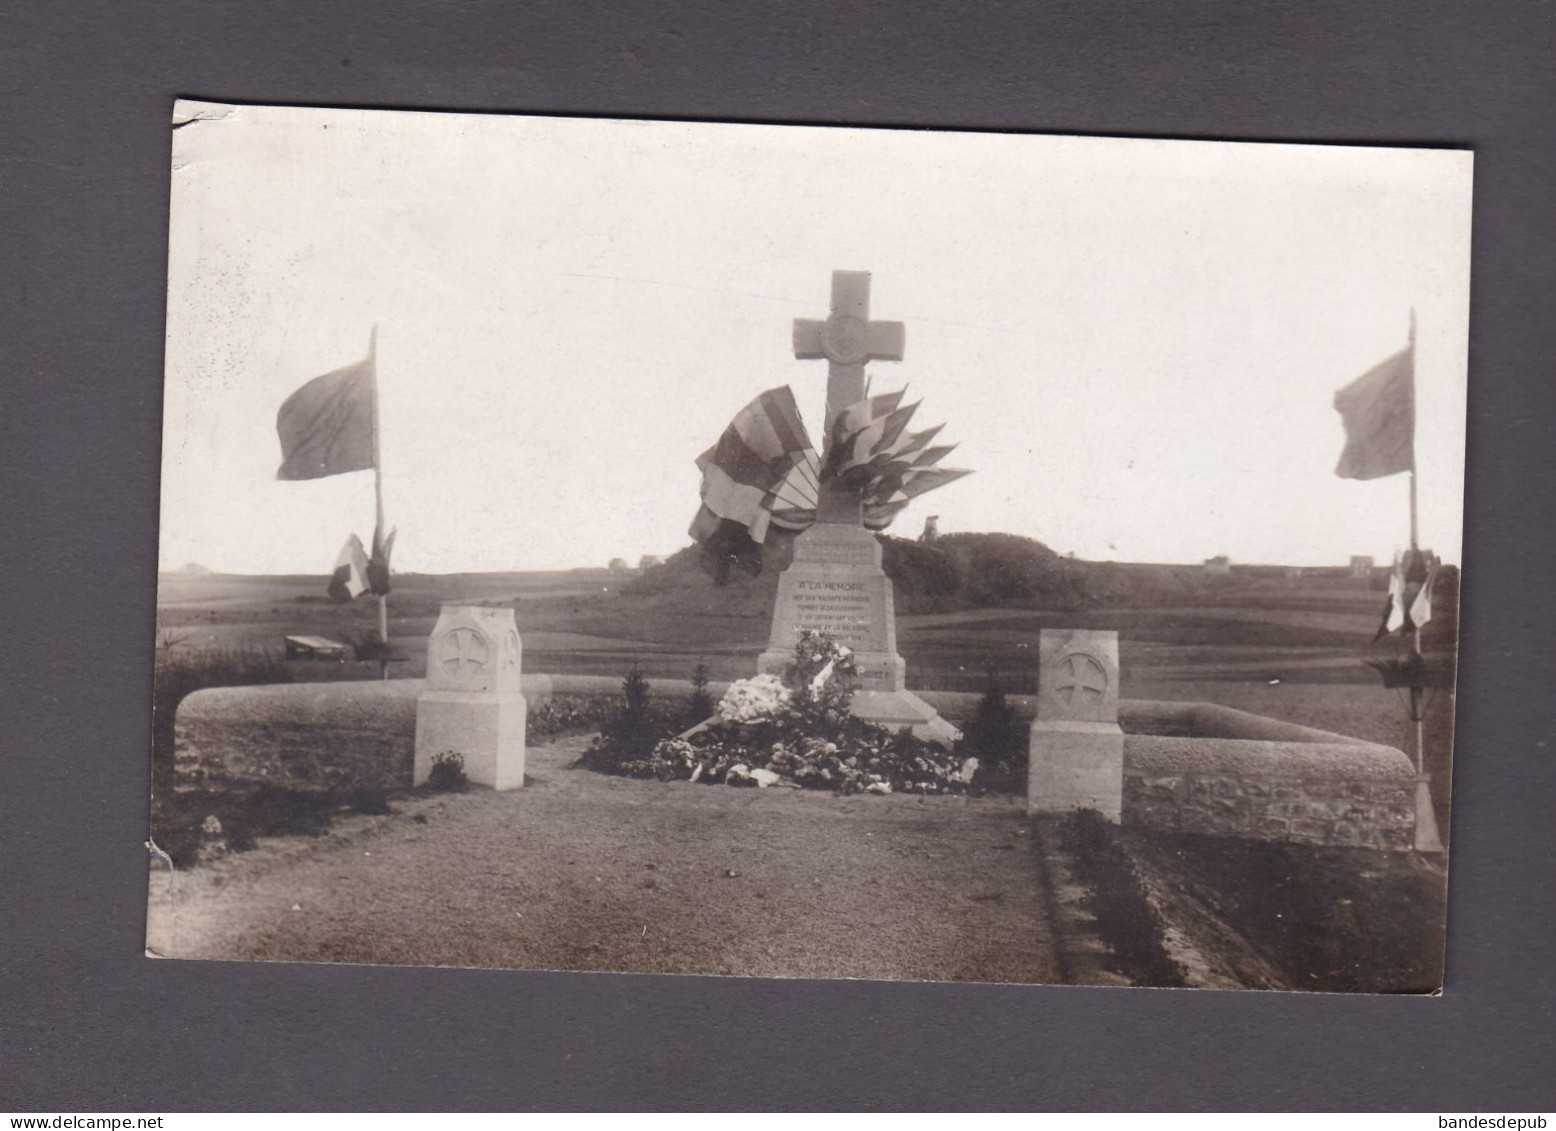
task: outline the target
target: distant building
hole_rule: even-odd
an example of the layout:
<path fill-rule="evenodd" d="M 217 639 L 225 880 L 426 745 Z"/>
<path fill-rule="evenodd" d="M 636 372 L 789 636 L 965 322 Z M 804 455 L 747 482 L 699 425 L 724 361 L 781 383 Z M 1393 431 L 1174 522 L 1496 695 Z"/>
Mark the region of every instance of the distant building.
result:
<path fill-rule="evenodd" d="M 935 543 L 938 538 L 938 514 L 926 517 L 924 526 L 918 541 L 927 545 Z"/>
<path fill-rule="evenodd" d="M 1349 575 L 1354 578 L 1368 579 L 1373 575 L 1375 565 L 1373 555 L 1352 555 L 1350 558 Z"/>
<path fill-rule="evenodd" d="M 1219 555 L 1214 557 L 1206 559 L 1203 564 L 1205 572 L 1218 575 L 1229 575 L 1231 571 L 1231 563 L 1228 555 Z"/>

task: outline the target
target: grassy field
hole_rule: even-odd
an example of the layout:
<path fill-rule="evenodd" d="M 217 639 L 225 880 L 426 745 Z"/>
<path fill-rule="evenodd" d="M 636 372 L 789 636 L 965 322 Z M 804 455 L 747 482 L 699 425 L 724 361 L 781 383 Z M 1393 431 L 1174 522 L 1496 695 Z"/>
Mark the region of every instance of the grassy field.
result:
<path fill-rule="evenodd" d="M 899 641 L 916 686 L 951 689 L 994 669 L 1017 684 L 1030 676 L 1038 632 L 1047 626 L 1119 630 L 1125 682 L 1173 680 L 1246 682 L 1371 683 L 1378 678 L 1360 659 L 1377 652 L 1371 643 L 1380 605 L 1379 593 L 1345 585 L 1299 588 L 1261 580 L 1237 586 L 1215 586 L 1171 604 L 1130 603 L 1068 612 L 1023 608 L 977 608 L 951 612 L 898 615 Z M 426 639 L 444 602 L 467 600 L 512 604 L 523 634 L 527 670 L 584 673 L 620 671 L 637 658 L 652 675 L 682 676 L 702 657 L 723 677 L 744 676 L 767 641 L 771 612 L 771 586 L 718 590 L 710 582 L 671 593 L 632 592 L 633 574 L 580 570 L 555 573 L 398 576 L 389 603 L 391 636 L 409 657 L 393 674 L 404 678 L 422 675 Z M 376 604 L 368 598 L 341 605 L 328 601 L 322 577 L 163 576 L 159 585 L 158 644 L 166 649 L 239 648 L 280 650 L 287 634 L 321 635 L 352 643 L 370 641 L 376 632 Z M 1428 651 L 1452 646 L 1448 633 L 1436 630 L 1427 640 Z"/>

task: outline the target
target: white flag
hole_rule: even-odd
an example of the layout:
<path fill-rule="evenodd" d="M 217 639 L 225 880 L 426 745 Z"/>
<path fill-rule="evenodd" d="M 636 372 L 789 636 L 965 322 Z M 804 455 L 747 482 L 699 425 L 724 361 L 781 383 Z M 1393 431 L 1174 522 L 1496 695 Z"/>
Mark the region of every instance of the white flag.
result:
<path fill-rule="evenodd" d="M 347 541 L 337 558 L 329 586 L 330 595 L 337 600 L 347 600 L 355 598 L 369 588 L 367 576 L 369 561 L 365 548 L 359 538 L 354 533 Z"/>
<path fill-rule="evenodd" d="M 1438 571 L 1438 564 L 1434 561 L 1410 608 L 1410 619 L 1417 629 L 1424 627 L 1432 619 L 1432 600 L 1433 590 Z"/>
<path fill-rule="evenodd" d="M 1389 583 L 1389 607 L 1383 631 L 1391 633 L 1404 627 L 1406 621 L 1405 580 L 1405 569 L 1403 555 L 1396 553 Z"/>

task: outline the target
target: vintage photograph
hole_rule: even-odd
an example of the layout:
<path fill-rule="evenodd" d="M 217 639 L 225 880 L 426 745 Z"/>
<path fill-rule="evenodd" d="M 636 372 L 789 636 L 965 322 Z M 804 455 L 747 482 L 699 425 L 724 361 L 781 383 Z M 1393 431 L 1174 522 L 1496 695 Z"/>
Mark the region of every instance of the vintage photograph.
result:
<path fill-rule="evenodd" d="M 170 226 L 146 950 L 149 957 L 807 978 L 811 977 L 1432 994 L 1443 984 L 1464 479 L 1472 162 L 1470 151 L 229 105 L 182 101 L 172 120 Z"/>

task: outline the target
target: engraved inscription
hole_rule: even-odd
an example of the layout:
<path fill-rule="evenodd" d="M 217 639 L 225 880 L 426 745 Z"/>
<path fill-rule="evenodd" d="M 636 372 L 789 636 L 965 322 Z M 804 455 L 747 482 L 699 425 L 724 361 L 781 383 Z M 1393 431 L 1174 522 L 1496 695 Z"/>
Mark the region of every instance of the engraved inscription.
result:
<path fill-rule="evenodd" d="M 832 564 L 862 564 L 868 566 L 874 566 L 873 549 L 869 546 L 829 545 L 812 543 L 796 545 L 795 561 L 799 561 Z"/>
<path fill-rule="evenodd" d="M 797 634 L 806 629 L 823 632 L 856 650 L 870 647 L 872 635 L 871 600 L 866 583 L 859 581 L 800 580 L 796 583 L 792 603 L 792 629 Z"/>

